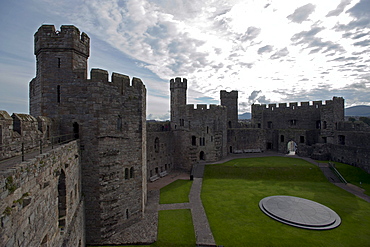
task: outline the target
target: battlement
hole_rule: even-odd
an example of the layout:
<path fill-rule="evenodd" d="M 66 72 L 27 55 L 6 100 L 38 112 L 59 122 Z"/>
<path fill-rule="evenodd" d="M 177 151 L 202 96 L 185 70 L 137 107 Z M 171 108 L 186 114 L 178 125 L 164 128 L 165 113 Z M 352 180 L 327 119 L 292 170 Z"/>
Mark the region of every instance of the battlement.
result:
<path fill-rule="evenodd" d="M 44 143 L 48 143 L 48 137 L 50 136 L 50 132 L 52 125 L 52 120 L 46 117 L 40 117 L 36 118 L 28 114 L 22 114 L 14 113 L 10 116 L 7 112 L 0 110 L 0 125 L 2 136 L 0 140 L 0 150 L 3 150 L 0 154 L 0 159 L 9 158 L 20 154 L 22 145 L 25 152 L 26 151 L 31 151 L 36 148 L 38 148 L 40 144 L 40 139 Z"/>
<path fill-rule="evenodd" d="M 60 51 L 71 50 L 76 52 L 86 57 L 89 57 L 90 39 L 86 33 L 80 34 L 79 29 L 72 25 L 62 25 L 60 31 L 56 31 L 54 25 L 42 25 L 34 35 L 34 54 L 37 55 L 44 51 Z"/>
<path fill-rule="evenodd" d="M 141 90 L 145 88 L 145 86 L 141 80 L 141 79 L 133 77 L 131 83 L 129 76 L 113 72 L 111 77 L 111 81 L 109 81 L 109 72 L 106 70 L 96 68 L 92 69 L 91 68 L 90 77 L 90 81 L 93 82 L 101 82 L 110 84 L 116 86 L 119 90 L 122 95 L 125 90 L 126 89 L 131 87 L 140 90 Z"/>
<path fill-rule="evenodd" d="M 206 104 L 196 104 L 198 105 L 191 104 L 186 105 L 186 106 L 189 111 L 214 111 L 223 110 L 227 108 L 224 106 L 219 105 L 211 104 L 209 106 Z"/>
<path fill-rule="evenodd" d="M 254 104 L 253 103 L 252 108 L 256 110 L 271 110 L 271 111 L 279 109 L 290 109 L 294 110 L 299 109 L 316 108 L 319 109 L 326 106 L 332 105 L 335 103 L 343 104 L 343 98 L 341 97 L 333 97 L 333 100 L 326 100 L 324 104 L 323 101 L 300 102 L 280 103 L 276 104 L 276 103 L 265 105 L 267 104 Z"/>
<path fill-rule="evenodd" d="M 230 91 L 232 92 L 228 92 L 225 90 L 221 90 L 220 92 L 220 96 L 221 100 L 223 98 L 238 98 L 238 91 L 234 90 Z"/>
<path fill-rule="evenodd" d="M 187 89 L 187 79 L 185 78 L 181 79 L 180 77 L 176 77 L 175 79 L 171 79 L 170 82 L 170 89 L 180 88 Z"/>

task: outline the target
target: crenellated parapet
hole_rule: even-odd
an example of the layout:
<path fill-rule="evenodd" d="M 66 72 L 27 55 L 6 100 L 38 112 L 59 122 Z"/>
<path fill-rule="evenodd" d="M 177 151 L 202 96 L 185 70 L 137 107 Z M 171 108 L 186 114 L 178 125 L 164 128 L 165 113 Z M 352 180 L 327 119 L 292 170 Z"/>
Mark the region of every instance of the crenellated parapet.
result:
<path fill-rule="evenodd" d="M 86 33 L 80 34 L 79 29 L 72 25 L 62 25 L 60 31 L 56 31 L 54 25 L 42 25 L 34 35 L 34 54 L 37 55 L 41 52 L 46 51 L 65 51 L 72 50 L 86 57 L 89 57 L 90 39 Z"/>
<path fill-rule="evenodd" d="M 304 110 L 310 108 L 314 108 L 319 109 L 323 107 L 331 107 L 336 104 L 339 104 L 340 107 L 344 101 L 342 97 L 333 97 L 333 100 L 326 100 L 324 104 L 323 101 L 300 102 L 281 103 L 275 104 L 277 103 L 267 104 L 269 105 L 263 104 L 254 104 L 252 105 L 252 109 L 259 111 L 264 110 L 268 111 L 272 111 L 281 109 L 283 110 L 288 109 L 297 110 L 302 109 Z"/>
<path fill-rule="evenodd" d="M 24 114 L 14 113 L 10 116 L 6 111 L 0 111 L 0 126 L 2 135 L 0 141 L 0 160 L 2 159 L 9 158 L 15 156 L 20 155 L 23 148 L 23 152 L 26 153 L 40 148 L 40 142 L 44 145 L 50 143 L 51 132 L 52 126 L 52 120 L 46 117 L 40 117 L 36 118 L 28 114 Z"/>
<path fill-rule="evenodd" d="M 175 79 L 171 79 L 170 82 L 170 89 L 180 88 L 185 89 L 187 89 L 187 79 L 185 78 L 181 79 L 180 77 L 176 77 Z"/>
<path fill-rule="evenodd" d="M 238 92 L 237 90 L 233 90 L 229 92 L 228 92 L 225 90 L 221 90 L 220 93 L 220 97 L 223 98 L 230 98 L 234 99 L 236 98 L 237 100 L 238 96 Z"/>
<path fill-rule="evenodd" d="M 91 70 L 90 75 L 90 82 L 93 83 L 99 82 L 106 83 L 107 86 L 110 86 L 116 87 L 116 92 L 118 92 L 123 95 L 131 90 L 134 90 L 138 92 L 143 92 L 146 90 L 144 84 L 141 79 L 134 77 L 133 77 L 131 81 L 129 76 L 117 73 L 112 73 L 111 80 L 110 82 L 109 79 L 109 75 L 108 71 L 101 69 L 95 68 Z M 101 90 L 108 90 L 108 87 L 104 89 Z"/>

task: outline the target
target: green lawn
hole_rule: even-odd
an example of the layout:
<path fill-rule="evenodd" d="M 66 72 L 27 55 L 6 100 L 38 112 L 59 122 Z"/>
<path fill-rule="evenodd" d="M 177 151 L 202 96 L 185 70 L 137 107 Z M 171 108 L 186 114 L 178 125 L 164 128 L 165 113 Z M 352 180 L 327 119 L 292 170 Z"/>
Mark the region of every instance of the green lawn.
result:
<path fill-rule="evenodd" d="M 183 209 L 179 210 L 169 210 L 159 211 L 158 241 L 150 246 L 184 246 L 195 246 L 196 243 L 194 230 L 191 213 L 190 209 Z"/>
<path fill-rule="evenodd" d="M 366 172 L 360 168 L 345 164 L 336 162 L 334 162 L 337 169 L 341 174 L 347 181 L 347 182 L 355 185 L 364 189 L 365 189 L 365 194 L 369 195 L 370 197 L 370 174 Z"/>
<path fill-rule="evenodd" d="M 189 195 L 192 183 L 192 181 L 188 180 L 177 180 L 164 187 L 160 190 L 160 204 L 181 203 L 189 202 Z"/>
<path fill-rule="evenodd" d="M 236 159 L 223 164 L 206 166 L 201 197 L 217 244 L 227 246 L 370 246 L 370 222 L 369 218 L 370 204 L 328 182 L 318 167 L 310 163 L 300 159 L 281 157 L 266 157 L 262 158 Z M 333 209 L 341 216 L 342 223 L 338 228 L 324 231 L 306 230 L 286 225 L 269 218 L 259 209 L 258 204 L 261 199 L 273 195 L 288 195 L 300 197 L 316 201 Z"/>

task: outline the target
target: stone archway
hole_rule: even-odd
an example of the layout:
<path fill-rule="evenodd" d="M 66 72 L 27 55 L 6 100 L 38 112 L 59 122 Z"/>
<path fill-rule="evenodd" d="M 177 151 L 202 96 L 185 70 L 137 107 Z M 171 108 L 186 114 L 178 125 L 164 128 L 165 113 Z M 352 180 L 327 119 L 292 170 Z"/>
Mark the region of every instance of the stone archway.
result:
<path fill-rule="evenodd" d="M 205 154 L 202 150 L 199 155 L 199 159 L 201 160 L 205 160 Z"/>
<path fill-rule="evenodd" d="M 288 142 L 287 145 L 287 151 L 289 155 L 295 155 L 297 149 L 297 145 L 296 142 L 295 142 L 292 140 Z"/>

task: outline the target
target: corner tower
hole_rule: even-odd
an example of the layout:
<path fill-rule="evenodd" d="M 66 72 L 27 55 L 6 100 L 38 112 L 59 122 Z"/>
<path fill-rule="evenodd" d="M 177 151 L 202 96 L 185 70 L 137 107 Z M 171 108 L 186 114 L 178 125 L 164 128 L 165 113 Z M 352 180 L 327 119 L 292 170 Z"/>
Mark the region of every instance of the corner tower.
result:
<path fill-rule="evenodd" d="M 238 121 L 238 91 L 232 90 L 234 91 L 228 92 L 224 90 L 220 90 L 220 97 L 221 105 L 227 107 L 227 127 L 229 128 L 233 128 L 237 127 Z"/>
<path fill-rule="evenodd" d="M 185 109 L 187 97 L 186 93 L 187 91 L 187 79 L 185 78 L 184 77 L 182 81 L 181 78 L 177 77 L 178 78 L 172 79 L 170 80 L 170 84 L 171 100 L 170 104 L 171 108 L 171 125 L 172 129 L 176 129 L 175 126 L 179 126 L 182 125 L 180 119 L 185 113 Z"/>
<path fill-rule="evenodd" d="M 36 76 L 30 83 L 30 114 L 34 116 L 46 116 L 54 118 L 63 113 L 61 108 L 68 98 L 69 90 L 63 85 L 73 83 L 79 80 L 86 80 L 87 76 L 87 61 L 89 56 L 90 42 L 90 38 L 84 33 L 80 34 L 80 31 L 75 26 L 69 25 L 63 25 L 60 31 L 56 31 L 54 25 L 42 25 L 34 35 L 34 53 L 36 56 L 37 65 Z"/>

